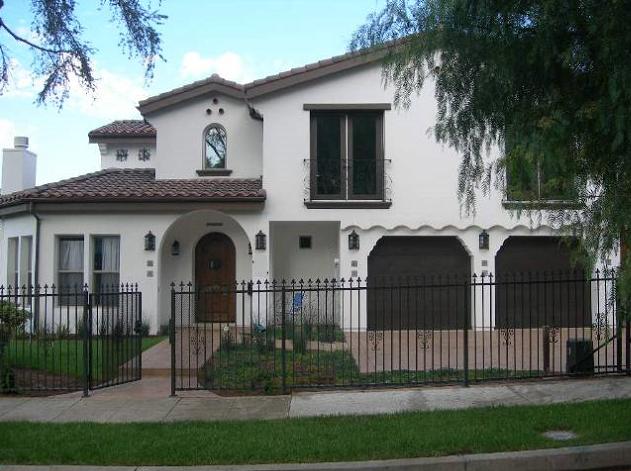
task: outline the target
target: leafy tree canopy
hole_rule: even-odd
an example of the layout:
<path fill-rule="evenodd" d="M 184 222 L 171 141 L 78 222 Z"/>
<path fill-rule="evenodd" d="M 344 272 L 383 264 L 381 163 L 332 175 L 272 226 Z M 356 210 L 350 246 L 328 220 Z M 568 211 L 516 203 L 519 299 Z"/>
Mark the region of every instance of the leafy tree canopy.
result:
<path fill-rule="evenodd" d="M 565 182 L 552 181 L 552 185 L 574 196 L 578 210 L 558 208 L 545 213 L 580 235 L 593 256 L 604 256 L 619 245 L 620 237 L 631 225 L 631 27 L 631 1 L 620 0 L 389 0 L 384 9 L 369 16 L 366 23 L 356 31 L 351 44 L 351 49 L 389 45 L 384 64 L 384 79 L 395 86 L 395 101 L 402 106 L 431 79 L 439 109 L 434 129 L 436 139 L 452 146 L 462 155 L 458 193 L 464 208 L 474 211 L 477 195 L 487 193 L 493 184 L 505 188 L 505 169 L 528 165 L 532 168 L 555 168 Z M 627 257 L 625 272 L 629 273 L 631 260 Z M 494 156 L 493 149 L 499 149 L 499 156 Z"/>
<path fill-rule="evenodd" d="M 96 51 L 84 37 L 84 30 L 76 13 L 77 2 L 73 0 L 30 0 L 33 17 L 31 26 L 32 35 L 19 34 L 15 25 L 9 25 L 2 15 L 5 0 L 0 0 L 0 94 L 9 85 L 11 78 L 11 46 L 18 45 L 29 48 L 32 52 L 34 77 L 43 79 L 43 85 L 38 94 L 37 103 L 42 104 L 52 101 L 61 107 L 68 94 L 70 80 L 74 77 L 86 91 L 93 92 L 96 84 L 91 59 Z M 145 70 L 145 78 L 151 79 L 157 58 L 161 58 L 161 39 L 157 28 L 167 17 L 152 9 L 149 1 L 137 0 L 101 0 L 95 3 L 95 8 L 109 9 L 111 21 L 119 27 L 119 45 L 129 58 L 138 58 L 142 60 Z"/>

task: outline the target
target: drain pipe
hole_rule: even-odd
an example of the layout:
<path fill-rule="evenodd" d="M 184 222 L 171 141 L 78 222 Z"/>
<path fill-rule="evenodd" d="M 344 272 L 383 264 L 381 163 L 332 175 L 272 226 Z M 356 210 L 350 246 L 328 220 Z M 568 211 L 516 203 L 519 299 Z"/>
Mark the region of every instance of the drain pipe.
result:
<path fill-rule="evenodd" d="M 36 223 L 35 234 L 35 244 L 33 244 L 34 256 L 33 278 L 32 282 L 33 288 L 36 292 L 39 292 L 39 271 L 40 237 L 41 219 L 34 210 L 34 205 L 31 201 L 29 205 L 29 212 L 34 218 Z M 39 320 L 39 298 L 34 303 L 33 330 L 37 331 Z"/>

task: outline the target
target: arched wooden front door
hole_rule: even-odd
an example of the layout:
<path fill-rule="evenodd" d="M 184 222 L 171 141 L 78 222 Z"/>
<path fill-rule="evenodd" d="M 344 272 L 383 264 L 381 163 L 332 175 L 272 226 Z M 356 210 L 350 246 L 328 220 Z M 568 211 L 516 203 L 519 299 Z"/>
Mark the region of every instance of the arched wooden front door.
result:
<path fill-rule="evenodd" d="M 197 322 L 235 322 L 235 304 L 236 251 L 233 242 L 227 235 L 220 233 L 209 233 L 200 239 L 195 249 L 195 276 L 197 291 L 197 307 L 196 318 Z"/>

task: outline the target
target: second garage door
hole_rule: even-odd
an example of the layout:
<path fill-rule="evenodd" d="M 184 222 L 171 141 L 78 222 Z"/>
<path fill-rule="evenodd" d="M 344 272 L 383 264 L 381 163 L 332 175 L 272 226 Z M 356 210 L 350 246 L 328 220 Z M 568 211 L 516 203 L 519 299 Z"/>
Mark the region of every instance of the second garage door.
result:
<path fill-rule="evenodd" d="M 583 267 L 572 262 L 572 251 L 574 247 L 557 237 L 539 237 L 513 236 L 508 238 L 496 255 L 496 328 L 511 327 L 522 328 L 547 326 L 556 327 L 571 327 L 588 326 L 591 322 L 590 299 L 590 288 L 588 283 L 583 280 L 584 272 Z"/>

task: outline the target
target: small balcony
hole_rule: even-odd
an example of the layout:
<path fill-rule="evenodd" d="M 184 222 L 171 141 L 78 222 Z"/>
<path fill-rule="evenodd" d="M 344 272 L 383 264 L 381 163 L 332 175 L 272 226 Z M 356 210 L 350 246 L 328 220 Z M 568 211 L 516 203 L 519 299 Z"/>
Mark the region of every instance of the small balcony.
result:
<path fill-rule="evenodd" d="M 389 173 L 390 159 L 356 159 L 350 160 L 326 160 L 304 159 L 304 203 L 307 208 L 314 209 L 336 209 L 341 208 L 364 209 L 387 209 L 392 205 L 391 179 Z"/>

